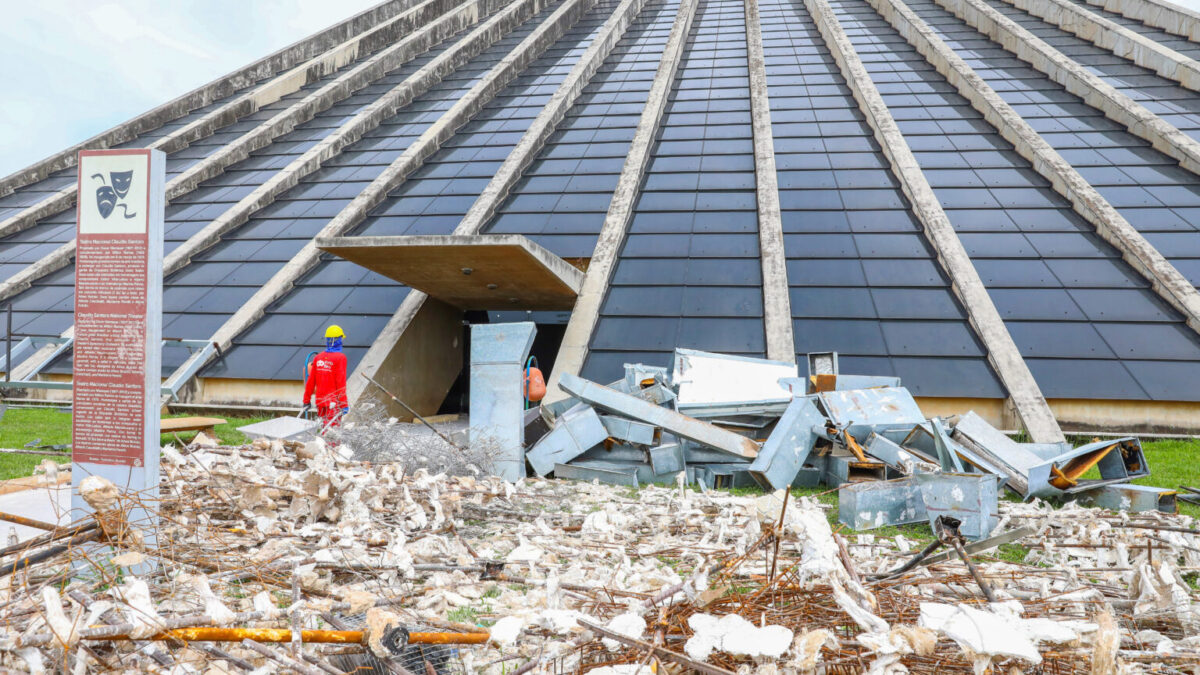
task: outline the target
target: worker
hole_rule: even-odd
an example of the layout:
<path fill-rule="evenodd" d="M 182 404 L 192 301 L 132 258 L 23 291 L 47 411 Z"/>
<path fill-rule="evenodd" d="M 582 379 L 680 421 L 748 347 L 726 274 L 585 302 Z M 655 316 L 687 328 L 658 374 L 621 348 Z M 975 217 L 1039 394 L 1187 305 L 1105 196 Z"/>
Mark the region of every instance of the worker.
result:
<path fill-rule="evenodd" d="M 315 393 L 317 412 L 324 430 L 338 425 L 341 417 L 349 412 L 346 390 L 347 378 L 347 359 L 343 351 L 344 332 L 339 325 L 330 325 L 325 332 L 326 350 L 314 358 L 308 371 L 305 387 L 303 404 L 306 408 L 310 407 Z"/>

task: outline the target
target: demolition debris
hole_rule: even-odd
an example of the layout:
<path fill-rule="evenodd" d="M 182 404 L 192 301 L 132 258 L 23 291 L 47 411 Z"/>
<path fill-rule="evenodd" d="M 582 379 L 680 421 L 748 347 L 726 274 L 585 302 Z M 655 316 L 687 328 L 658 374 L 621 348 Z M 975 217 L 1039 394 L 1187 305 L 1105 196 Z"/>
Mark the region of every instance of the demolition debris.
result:
<path fill-rule="evenodd" d="M 197 444 L 162 449 L 162 484 L 156 502 L 123 492 L 102 478 L 87 478 L 80 488 L 96 514 L 0 550 L 0 668 L 25 672 L 536 674 L 540 673 L 887 674 L 914 673 L 1194 673 L 1200 668 L 1200 596 L 1191 584 L 1200 572 L 1200 531 L 1191 517 L 1168 512 L 1163 492 L 1144 492 L 1127 482 L 1150 471 L 1137 439 L 1117 439 L 1075 447 L 1016 443 L 974 415 L 927 420 L 897 379 L 815 373 L 800 379 L 791 365 L 680 349 L 672 369 L 630 365 L 623 380 L 606 385 L 564 377 L 565 399 L 526 412 L 523 452 L 534 472 L 587 480 L 500 479 L 488 462 L 510 456 L 494 439 L 520 437 L 507 429 L 480 447 L 463 419 L 412 425 L 366 411 L 325 440 L 258 439 L 242 447 Z M 786 487 L 829 485 L 823 496 L 795 498 Z M 897 522 L 930 524 L 881 534 L 869 530 Z M 747 495 L 718 488 L 761 485 Z M 998 499 L 1004 489 L 1021 499 Z"/>

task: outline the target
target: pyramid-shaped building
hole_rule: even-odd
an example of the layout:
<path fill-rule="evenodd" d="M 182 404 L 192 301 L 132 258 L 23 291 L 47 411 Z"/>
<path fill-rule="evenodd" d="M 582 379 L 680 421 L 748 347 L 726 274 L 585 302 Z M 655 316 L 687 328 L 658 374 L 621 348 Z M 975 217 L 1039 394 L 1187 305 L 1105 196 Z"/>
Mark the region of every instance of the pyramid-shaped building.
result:
<path fill-rule="evenodd" d="M 296 406 L 306 355 L 320 347 L 327 323 L 346 330 L 353 399 L 379 396 L 358 373 L 374 376 L 424 412 L 459 409 L 469 323 L 533 320 L 540 330 L 534 350 L 545 368 L 611 382 L 629 361 L 666 366 L 676 346 L 804 363 L 806 353 L 837 351 L 841 373 L 898 375 L 930 414 L 975 410 L 996 423 L 1050 441 L 1067 429 L 1195 433 L 1200 420 L 1200 14 L 1150 0 L 390 0 L 0 181 L 0 307 L 11 302 L 14 340 L 25 346 L 5 368 L 15 379 L 64 385 L 70 379 L 77 150 L 150 146 L 168 154 L 163 335 L 190 342 L 165 344 L 164 373 L 178 406 Z M 20 396 L 63 396 L 28 388 Z"/>

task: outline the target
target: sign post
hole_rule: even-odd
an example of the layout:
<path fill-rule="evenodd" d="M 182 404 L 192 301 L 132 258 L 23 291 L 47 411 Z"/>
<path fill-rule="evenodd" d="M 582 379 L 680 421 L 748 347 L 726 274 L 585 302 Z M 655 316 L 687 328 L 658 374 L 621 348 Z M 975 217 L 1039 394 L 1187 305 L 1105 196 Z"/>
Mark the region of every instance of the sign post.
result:
<path fill-rule="evenodd" d="M 73 359 L 72 516 L 76 519 L 91 510 L 79 496 L 79 483 L 88 476 L 102 476 L 143 505 L 153 504 L 158 498 L 161 382 L 161 332 L 165 154 L 155 149 L 80 151 L 78 165 L 74 353 Z M 140 529 L 150 543 L 156 529 L 150 513 L 138 506 L 129 513 L 130 526 Z"/>

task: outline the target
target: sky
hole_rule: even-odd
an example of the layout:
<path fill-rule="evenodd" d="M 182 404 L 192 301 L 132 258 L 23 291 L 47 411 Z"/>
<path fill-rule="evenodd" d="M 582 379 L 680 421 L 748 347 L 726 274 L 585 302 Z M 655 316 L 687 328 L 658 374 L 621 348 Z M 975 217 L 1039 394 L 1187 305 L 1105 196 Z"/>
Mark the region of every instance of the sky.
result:
<path fill-rule="evenodd" d="M 27 166 L 378 3 L 379 0 L 65 0 L 0 0 L 4 7 L 0 62 L 5 64 L 0 97 L 0 177 Z"/>
<path fill-rule="evenodd" d="M 6 65 L 0 104 L 0 176 L 7 175 L 135 116 L 375 4 L 378 0 L 131 0 L 101 2 L 82 0 L 0 0 L 4 5 L 3 37 L 0 41 L 0 62 Z M 1178 4 L 1200 12 L 1200 0 L 1175 0 Z"/>

